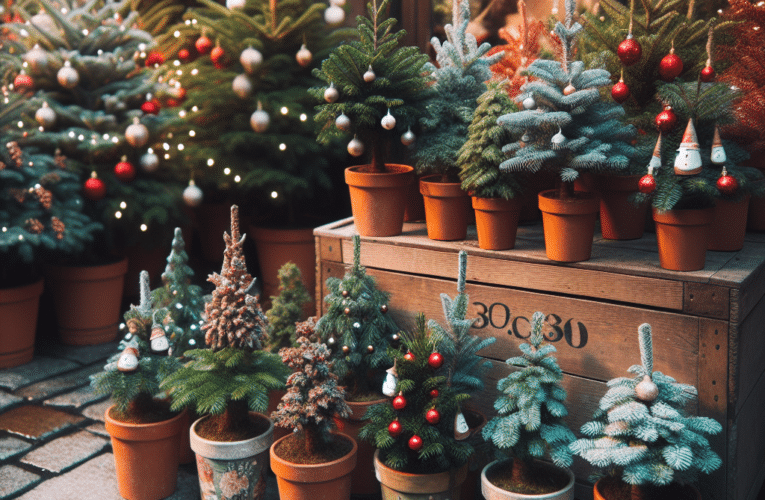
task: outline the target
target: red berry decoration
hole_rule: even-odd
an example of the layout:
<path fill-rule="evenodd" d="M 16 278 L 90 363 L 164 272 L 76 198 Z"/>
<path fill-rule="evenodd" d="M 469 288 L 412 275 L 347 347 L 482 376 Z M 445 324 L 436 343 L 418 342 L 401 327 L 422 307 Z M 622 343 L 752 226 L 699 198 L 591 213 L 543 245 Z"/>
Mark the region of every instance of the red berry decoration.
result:
<path fill-rule="evenodd" d="M 141 106 L 141 110 L 145 113 L 155 115 L 159 113 L 160 107 L 159 103 L 153 99 L 154 100 L 144 102 Z"/>
<path fill-rule="evenodd" d="M 413 435 L 409 440 L 408 445 L 411 450 L 416 451 L 420 450 L 423 446 L 423 442 L 421 438 L 417 435 Z"/>
<path fill-rule="evenodd" d="M 135 178 L 136 174 L 136 170 L 134 166 L 129 162 L 124 159 L 115 166 L 114 171 L 115 176 L 122 182 L 130 182 Z"/>
<path fill-rule="evenodd" d="M 629 34 L 626 39 L 620 43 L 617 49 L 617 55 L 624 66 L 630 66 L 639 61 L 642 55 L 642 49 L 639 43 Z"/>
<path fill-rule="evenodd" d="M 161 52 L 153 51 L 147 57 L 145 61 L 145 67 L 152 67 L 155 65 L 159 65 L 165 63 L 165 56 Z"/>
<path fill-rule="evenodd" d="M 669 53 L 659 62 L 659 74 L 662 80 L 666 82 L 671 82 L 681 74 L 683 70 L 683 63 L 679 56 L 674 53 L 674 48 L 672 48 Z"/>
<path fill-rule="evenodd" d="M 438 389 L 432 389 L 429 394 L 431 398 L 435 399 L 436 398 L 439 396 L 439 393 Z"/>
<path fill-rule="evenodd" d="M 656 188 L 656 182 L 654 176 L 651 174 L 645 174 L 639 181 L 639 192 L 646 194 L 650 194 L 654 192 Z"/>
<path fill-rule="evenodd" d="M 84 185 L 84 195 L 91 200 L 96 201 L 103 199 L 106 194 L 106 185 L 101 179 L 97 178 L 95 172 L 93 172 L 90 179 L 87 180 Z"/>
<path fill-rule="evenodd" d="M 700 78 L 702 82 L 708 83 L 713 81 L 715 77 L 715 72 L 713 68 L 711 66 L 707 65 L 707 66 L 703 68 L 700 74 Z"/>
<path fill-rule="evenodd" d="M 407 403 L 406 399 L 403 397 L 402 393 L 398 393 L 400 394 L 394 398 L 392 402 L 393 407 L 397 410 L 401 410 L 405 408 Z"/>
<path fill-rule="evenodd" d="M 399 436 L 402 432 L 403 428 L 401 424 L 398 420 L 395 420 L 390 423 L 388 427 L 388 431 L 391 436 L 395 438 Z"/>
<path fill-rule="evenodd" d="M 440 420 L 440 413 L 435 409 L 431 409 L 426 412 L 425 418 L 428 423 L 432 425 L 436 425 Z"/>
<path fill-rule="evenodd" d="M 211 60 L 216 68 L 220 69 L 224 67 L 226 62 L 226 55 L 224 50 L 221 46 L 216 46 L 211 50 L 210 55 Z"/>
<path fill-rule="evenodd" d="M 673 130 L 677 124 L 677 118 L 670 106 L 666 106 L 664 110 L 657 115 L 655 119 L 655 123 L 659 131 L 663 133 L 667 133 Z"/>
<path fill-rule="evenodd" d="M 213 43 L 207 36 L 203 35 L 195 41 L 195 47 L 199 54 L 207 54 L 213 47 Z"/>
<path fill-rule="evenodd" d="M 411 352 L 407 352 L 404 356 L 404 359 L 411 362 L 415 360 L 415 356 Z"/>
<path fill-rule="evenodd" d="M 436 369 L 440 368 L 443 364 L 444 360 L 443 356 L 439 352 L 434 352 L 429 356 L 428 363 L 431 368 Z"/>
<path fill-rule="evenodd" d="M 189 50 L 185 48 L 179 50 L 178 55 L 179 60 L 183 62 L 188 62 L 191 58 L 191 54 Z"/>
<path fill-rule="evenodd" d="M 33 88 L 34 83 L 32 77 L 24 73 L 20 73 L 15 77 L 14 82 L 14 86 L 17 91 L 24 91 Z"/>
<path fill-rule="evenodd" d="M 738 189 L 738 181 L 732 176 L 728 175 L 727 171 L 724 167 L 722 173 L 718 179 L 716 183 L 716 187 L 722 194 L 727 195 L 731 195 L 735 194 Z"/>
<path fill-rule="evenodd" d="M 612 86 L 611 92 L 612 98 L 618 103 L 624 103 L 630 96 L 630 92 L 629 88 L 623 80 L 621 80 Z"/>

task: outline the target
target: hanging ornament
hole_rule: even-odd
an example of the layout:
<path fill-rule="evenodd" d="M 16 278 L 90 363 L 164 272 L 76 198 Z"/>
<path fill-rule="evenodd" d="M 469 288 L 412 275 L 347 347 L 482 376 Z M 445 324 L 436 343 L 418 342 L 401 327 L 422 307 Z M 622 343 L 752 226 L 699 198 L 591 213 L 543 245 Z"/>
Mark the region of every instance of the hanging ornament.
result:
<path fill-rule="evenodd" d="M 348 355 L 350 352 L 350 347 L 346 345 L 345 344 L 342 348 L 342 352 L 346 355 Z"/>
<path fill-rule="evenodd" d="M 34 47 L 27 52 L 22 56 L 24 61 L 28 64 L 31 69 L 36 72 L 46 67 L 48 63 L 48 56 L 46 51 L 41 48 L 39 44 L 35 44 Z"/>
<path fill-rule="evenodd" d="M 98 201 L 103 199 L 106 194 L 106 185 L 102 180 L 98 178 L 96 173 L 97 172 L 93 171 L 90 178 L 84 183 L 84 195 L 89 199 L 93 201 Z"/>
<path fill-rule="evenodd" d="M 135 178 L 136 174 L 136 169 L 131 163 L 127 161 L 127 157 L 123 156 L 120 162 L 118 162 L 114 168 L 114 173 L 117 178 L 121 181 L 126 183 L 131 181 Z"/>
<path fill-rule="evenodd" d="M 57 80 L 62 87 L 69 89 L 73 89 L 78 85 L 80 77 L 76 69 L 72 67 L 70 61 L 66 61 L 57 73 Z"/>
<path fill-rule="evenodd" d="M 714 80 L 715 76 L 715 72 L 712 66 L 712 51 L 713 31 L 713 27 L 710 23 L 708 34 L 708 38 L 706 46 L 707 59 L 705 67 L 701 71 L 700 76 L 700 80 L 703 82 L 708 83 Z"/>
<path fill-rule="evenodd" d="M 375 349 L 373 345 L 368 345 L 367 348 L 368 353 L 373 353 Z"/>
<path fill-rule="evenodd" d="M 655 118 L 655 123 L 658 130 L 662 133 L 668 133 L 672 131 L 677 124 L 677 118 L 671 107 L 667 105 Z"/>
<path fill-rule="evenodd" d="M 343 290 L 341 293 L 342 296 L 344 297 L 348 297 L 350 294 L 348 290 Z"/>
<path fill-rule="evenodd" d="M 380 307 L 380 312 L 384 314 L 388 312 L 388 306 L 386 304 L 382 304 Z"/>
<path fill-rule="evenodd" d="M 405 398 L 403 396 L 402 392 L 399 392 L 397 396 L 393 399 L 392 404 L 393 408 L 397 410 L 403 410 L 406 406 L 407 402 Z"/>
<path fill-rule="evenodd" d="M 198 53 L 203 55 L 209 53 L 213 47 L 213 42 L 204 34 L 198 38 L 195 42 L 195 47 Z"/>
<path fill-rule="evenodd" d="M 432 399 L 436 399 L 439 395 L 439 390 L 437 389 L 432 389 L 429 393 L 429 394 Z"/>
<path fill-rule="evenodd" d="M 401 143 L 406 146 L 409 146 L 413 144 L 416 138 L 414 133 L 412 132 L 410 128 L 408 128 L 407 131 L 402 134 L 401 139 Z"/>
<path fill-rule="evenodd" d="M 306 45 L 302 44 L 300 49 L 296 54 L 296 60 L 301 67 L 306 67 L 311 64 L 313 55 L 309 49 L 307 49 Z"/>
<path fill-rule="evenodd" d="M 469 427 L 463 414 L 460 409 L 455 416 L 454 425 L 454 436 L 456 440 L 463 440 L 470 436 Z"/>
<path fill-rule="evenodd" d="M 160 110 L 160 105 L 158 101 L 154 99 L 149 95 L 147 95 L 147 100 L 142 104 L 140 108 L 144 113 L 148 114 L 157 115 Z"/>
<path fill-rule="evenodd" d="M 195 207 L 200 205 L 203 199 L 203 193 L 201 189 L 197 186 L 196 186 L 194 181 L 190 179 L 188 186 L 184 190 L 182 196 L 185 203 L 190 207 Z"/>
<path fill-rule="evenodd" d="M 641 400 L 647 402 L 651 402 L 655 400 L 658 396 L 659 390 L 656 384 L 654 383 L 649 375 L 644 375 L 643 379 L 636 385 L 635 389 L 637 397 Z"/>
<path fill-rule="evenodd" d="M 42 107 L 38 109 L 35 113 L 35 119 L 42 127 L 47 128 L 51 127 L 55 123 L 56 119 L 56 114 L 54 110 L 50 108 L 47 102 L 43 102 Z"/>
<path fill-rule="evenodd" d="M 151 332 L 150 339 L 150 348 L 153 354 L 162 354 L 167 355 L 169 348 L 169 343 L 164 331 L 162 327 L 158 325 L 154 325 Z"/>
<path fill-rule="evenodd" d="M 646 194 L 650 194 L 654 192 L 656 188 L 656 183 L 655 179 L 653 175 L 653 167 L 648 166 L 648 173 L 642 177 L 639 181 L 638 187 L 640 192 Z"/>
<path fill-rule="evenodd" d="M 623 71 L 622 75 L 617 83 L 612 86 L 611 93 L 612 98 L 618 103 L 621 104 L 625 102 L 629 99 L 630 95 L 630 89 L 626 84 L 623 79 Z"/>
<path fill-rule="evenodd" d="M 414 435 L 409 439 L 408 444 L 409 448 L 414 451 L 417 451 L 421 449 L 423 445 L 423 441 L 418 435 Z"/>
<path fill-rule="evenodd" d="M 528 144 L 531 140 L 531 138 L 528 132 L 524 132 L 524 133 L 520 139 L 520 142 L 524 144 L 522 145 Z"/>
<path fill-rule="evenodd" d="M 398 420 L 395 420 L 390 423 L 388 427 L 388 431 L 391 436 L 395 438 L 399 436 L 402 432 L 403 428 L 401 424 Z"/>
<path fill-rule="evenodd" d="M 638 41 L 637 41 L 630 32 L 626 39 L 620 43 L 617 49 L 617 55 L 624 66 L 631 66 L 638 62 L 642 55 L 642 48 Z"/>
<path fill-rule="evenodd" d="M 229 9 L 241 9 L 245 8 L 246 4 L 246 0 L 226 0 L 226 7 Z"/>
<path fill-rule="evenodd" d="M 425 417 L 426 420 L 429 424 L 434 425 L 438 424 L 440 420 L 440 413 L 434 408 L 427 411 Z"/>
<path fill-rule="evenodd" d="M 30 22 L 37 28 L 44 33 L 51 35 L 59 33 L 60 31 L 56 22 L 52 16 L 43 10 L 39 10 L 41 11 L 31 17 Z"/>
<path fill-rule="evenodd" d="M 329 103 L 333 103 L 337 101 L 339 97 L 339 92 L 335 86 L 333 82 L 331 82 L 329 87 L 324 91 L 324 97 L 325 101 Z"/>
<path fill-rule="evenodd" d="M 400 340 L 400 336 L 397 334 L 392 334 L 391 337 L 391 343 L 394 348 L 398 348 L 398 347 Z"/>
<path fill-rule="evenodd" d="M 383 383 L 382 388 L 382 392 L 385 396 L 392 397 L 396 394 L 395 390 L 398 382 L 398 373 L 397 375 L 395 360 L 394 361 L 394 366 L 386 370 L 386 377 Z"/>
<path fill-rule="evenodd" d="M 263 61 L 263 57 L 260 51 L 251 47 L 247 47 L 249 48 L 243 50 L 240 56 L 239 60 L 243 67 L 245 71 L 250 74 L 254 73 L 255 71 Z"/>
<path fill-rule="evenodd" d="M 390 113 L 390 109 L 388 109 L 387 113 L 381 120 L 381 125 L 384 129 L 388 130 L 392 130 L 396 125 L 396 120 L 394 116 Z"/>
<path fill-rule="evenodd" d="M 148 55 L 145 61 L 145 66 L 151 68 L 157 67 L 165 62 L 165 56 L 161 52 L 155 51 L 151 51 Z"/>
<path fill-rule="evenodd" d="M 700 154 L 698 141 L 692 118 L 689 121 L 678 149 L 678 154 L 675 159 L 674 168 L 675 174 L 683 176 L 690 175 L 694 175 L 700 173 L 702 169 L 702 162 Z"/>
<path fill-rule="evenodd" d="M 363 79 L 366 83 L 370 83 L 374 81 L 376 79 L 376 75 L 371 65 L 369 65 L 368 69 L 363 75 Z"/>
<path fill-rule="evenodd" d="M 20 92 L 32 89 L 34 84 L 33 79 L 22 70 L 14 79 L 14 89 Z"/>
<path fill-rule="evenodd" d="M 669 54 L 663 57 L 659 64 L 659 74 L 662 80 L 666 82 L 671 82 L 681 74 L 683 70 L 683 63 L 679 56 L 675 54 L 674 46 L 671 47 Z"/>
<path fill-rule="evenodd" d="M 522 101 L 522 105 L 524 109 L 529 110 L 533 109 L 536 107 L 536 103 L 533 97 L 529 96 Z"/>
<path fill-rule="evenodd" d="M 179 50 L 178 55 L 178 59 L 183 62 L 187 62 L 192 59 L 191 58 L 191 54 L 189 50 L 185 48 L 183 48 Z"/>
<path fill-rule="evenodd" d="M 143 147 L 148 142 L 149 136 L 148 128 L 140 122 L 138 117 L 135 117 L 133 123 L 126 128 L 125 137 L 128 143 L 132 146 L 138 148 Z"/>
<path fill-rule="evenodd" d="M 331 335 L 327 341 L 327 343 L 329 346 L 333 346 L 336 342 L 335 338 L 332 336 Z"/>
<path fill-rule="evenodd" d="M 716 183 L 716 187 L 722 194 L 730 196 L 735 194 L 738 189 L 738 182 L 735 177 L 728 175 L 727 171 L 724 166 L 721 175 L 718 179 Z"/>
<path fill-rule="evenodd" d="M 551 139 L 551 143 L 554 149 L 555 148 L 561 146 L 566 140 L 565 136 L 562 133 L 562 131 L 559 127 L 559 132 L 554 135 Z"/>
<path fill-rule="evenodd" d="M 139 354 L 138 350 L 134 347 L 127 347 L 120 355 L 117 362 L 117 369 L 121 372 L 126 373 L 130 373 L 135 372 L 138 368 L 139 361 L 138 358 Z"/>
<path fill-rule="evenodd" d="M 657 170 L 662 167 L 661 153 L 661 149 L 662 137 L 661 132 L 658 137 L 650 160 L 648 165 L 649 169 Z"/>
<path fill-rule="evenodd" d="M 409 351 L 404 355 L 404 359 L 407 361 L 412 362 L 416 359 L 415 358 L 414 354 L 410 351 Z"/>
<path fill-rule="evenodd" d="M 258 100 L 257 110 L 251 115 L 250 120 L 250 124 L 252 128 L 255 132 L 260 133 L 265 132 L 269 126 L 270 122 L 270 118 L 267 112 L 262 109 L 262 103 Z"/>
<path fill-rule="evenodd" d="M 142 169 L 146 172 L 150 173 L 156 171 L 159 166 L 159 157 L 152 152 L 148 152 L 141 156 L 140 161 L 140 165 Z"/>
<path fill-rule="evenodd" d="M 362 155 L 364 151 L 364 146 L 362 142 L 355 137 L 348 143 L 347 148 L 348 152 L 353 156 L 357 157 Z"/>
<path fill-rule="evenodd" d="M 341 24 L 345 19 L 345 12 L 340 6 L 334 5 L 330 5 L 324 12 L 324 17 L 325 21 L 328 25 L 333 26 Z"/>
<path fill-rule="evenodd" d="M 340 130 L 344 131 L 348 131 L 350 128 L 351 122 L 349 117 L 345 114 L 341 114 L 336 118 L 335 123 L 336 127 Z"/>
<path fill-rule="evenodd" d="M 227 62 L 225 50 L 221 46 L 217 45 L 210 51 L 210 58 L 213 64 L 217 69 L 221 69 L 225 67 Z"/>
<path fill-rule="evenodd" d="M 569 83 L 563 90 L 563 95 L 567 96 L 575 92 L 577 90 L 576 89 L 569 81 Z"/>
<path fill-rule="evenodd" d="M 438 352 L 434 352 L 429 356 L 428 361 L 429 366 L 434 369 L 438 369 L 442 366 L 444 361 L 444 357 Z"/>
<path fill-rule="evenodd" d="M 244 99 L 248 98 L 251 94 L 253 89 L 252 83 L 249 77 L 245 74 L 239 74 L 233 79 L 232 84 L 232 88 L 234 92 L 239 98 Z"/>
<path fill-rule="evenodd" d="M 715 124 L 714 134 L 711 152 L 711 162 L 716 165 L 723 165 L 727 160 L 727 156 L 722 143 L 720 135 L 718 126 Z"/>

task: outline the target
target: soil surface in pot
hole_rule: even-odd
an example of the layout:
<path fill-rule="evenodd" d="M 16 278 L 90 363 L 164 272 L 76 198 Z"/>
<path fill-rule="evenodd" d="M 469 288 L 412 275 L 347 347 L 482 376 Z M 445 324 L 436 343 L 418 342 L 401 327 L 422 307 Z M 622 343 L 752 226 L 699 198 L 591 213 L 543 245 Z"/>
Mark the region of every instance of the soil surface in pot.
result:
<path fill-rule="evenodd" d="M 196 433 L 201 437 L 212 441 L 223 442 L 232 442 L 241 441 L 253 438 L 266 432 L 269 426 L 269 421 L 266 419 L 251 419 L 248 413 L 244 413 L 247 417 L 244 419 L 229 418 L 225 413 L 221 415 L 209 415 L 197 424 L 195 428 Z"/>
<path fill-rule="evenodd" d="M 562 490 L 568 485 L 570 478 L 566 472 L 552 465 L 537 462 L 528 467 L 527 482 L 520 482 L 512 478 L 513 461 L 506 461 L 490 468 L 487 472 L 487 478 L 491 483 L 500 488 L 511 492 L 530 495 L 536 495 L 547 494 Z"/>
<path fill-rule="evenodd" d="M 125 411 L 119 411 L 113 406 L 109 411 L 109 416 L 113 419 L 121 422 L 133 424 L 147 424 L 165 421 L 179 414 L 170 410 L 170 402 L 165 400 L 156 400 L 152 399 L 148 401 L 135 401 L 129 405 Z"/>
<path fill-rule="evenodd" d="M 353 443 L 349 440 L 334 434 L 332 441 L 328 442 L 316 452 L 311 454 L 307 453 L 305 447 L 305 443 L 300 433 L 293 433 L 274 447 L 274 453 L 281 458 L 292 463 L 301 464 L 318 464 L 325 463 L 337 460 L 350 453 L 353 448 Z"/>
<path fill-rule="evenodd" d="M 666 486 L 659 486 L 647 485 L 641 486 L 642 496 L 636 497 L 631 497 L 631 486 L 615 476 L 607 476 L 600 480 L 598 484 L 598 490 L 603 497 L 608 500 L 631 500 L 634 498 L 638 498 L 654 500 L 697 500 L 697 495 L 694 489 L 686 486 L 674 483 Z"/>
<path fill-rule="evenodd" d="M 357 403 L 361 403 L 365 402 L 374 401 L 387 398 L 382 393 L 376 392 L 368 392 L 355 394 L 349 393 L 346 394 L 346 401 Z"/>

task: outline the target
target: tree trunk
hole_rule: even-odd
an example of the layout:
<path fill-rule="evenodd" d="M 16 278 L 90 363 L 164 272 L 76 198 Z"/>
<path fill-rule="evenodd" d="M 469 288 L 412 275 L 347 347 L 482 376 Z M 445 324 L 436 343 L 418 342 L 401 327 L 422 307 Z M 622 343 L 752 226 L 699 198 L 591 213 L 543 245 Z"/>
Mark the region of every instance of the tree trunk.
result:
<path fill-rule="evenodd" d="M 529 479 L 529 463 L 526 462 L 517 458 L 513 459 L 513 463 L 511 475 L 511 479 L 513 483 L 528 484 Z"/>
<path fill-rule="evenodd" d="M 646 493 L 643 488 L 638 485 L 631 485 L 630 490 L 630 500 L 648 500 Z"/>
<path fill-rule="evenodd" d="M 313 455 L 319 451 L 320 443 L 320 432 L 317 426 L 309 424 L 304 426 L 305 450 L 308 455 Z"/>
<path fill-rule="evenodd" d="M 574 197 L 574 182 L 565 182 L 558 180 L 558 187 L 559 199 L 566 199 Z"/>

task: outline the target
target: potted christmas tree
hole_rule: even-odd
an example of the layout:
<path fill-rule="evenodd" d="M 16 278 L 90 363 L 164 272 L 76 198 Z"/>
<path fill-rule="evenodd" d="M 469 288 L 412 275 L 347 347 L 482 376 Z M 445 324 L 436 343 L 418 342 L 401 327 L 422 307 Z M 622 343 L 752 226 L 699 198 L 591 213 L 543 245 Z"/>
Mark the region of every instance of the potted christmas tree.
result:
<path fill-rule="evenodd" d="M 351 480 L 356 462 L 357 445 L 354 439 L 344 434 L 331 432 L 336 425 L 335 418 L 350 416 L 350 409 L 344 401 L 344 388 L 338 385 L 338 377 L 331 370 L 331 351 L 325 344 L 311 341 L 303 335 L 297 341 L 297 347 L 285 347 L 278 352 L 282 359 L 293 371 L 287 380 L 287 391 L 278 408 L 272 415 L 275 425 L 295 430 L 294 432 L 277 440 L 270 448 L 271 467 L 276 475 L 280 498 L 284 500 L 308 500 L 317 498 L 350 499 L 351 491 Z"/>
<path fill-rule="evenodd" d="M 479 47 L 474 36 L 466 32 L 470 16 L 469 0 L 452 0 L 452 23 L 444 27 L 447 37 L 443 44 L 435 37 L 430 41 L 435 50 L 438 66 L 428 63 L 425 68 L 434 78 L 433 91 L 425 102 L 425 114 L 420 120 L 420 133 L 414 157 L 416 161 L 415 167 L 420 179 L 420 191 L 424 197 L 427 232 L 430 239 L 441 240 L 463 240 L 466 236 L 470 209 L 468 193 L 461 188 L 459 176 L 458 153 L 466 138 L 478 97 L 486 91 L 486 81 L 492 77 L 490 66 L 501 58 L 502 54 L 486 57 L 491 45 L 483 42 Z"/>
<path fill-rule="evenodd" d="M 599 210 L 599 200 L 594 194 L 574 191 L 574 182 L 580 177 L 580 171 L 619 170 L 627 167 L 634 148 L 629 143 L 634 133 L 634 127 L 621 124 L 620 119 L 624 113 L 621 105 L 603 100 L 599 88 L 610 83 L 610 73 L 601 69 L 584 69 L 583 61 L 573 60 L 576 38 L 582 27 L 573 21 L 575 0 L 566 0 L 565 24 L 557 21 L 554 32 L 560 40 L 560 61 L 536 58 L 525 71 L 536 79 L 523 84 L 521 96 L 524 110 L 504 115 L 497 122 L 508 128 L 516 140 L 507 144 L 502 151 L 512 156 L 500 165 L 500 170 L 536 172 L 543 170 L 553 170 L 558 177 L 558 188 L 539 193 L 539 206 L 543 213 L 546 252 L 548 259 L 565 262 L 574 262 L 590 259 L 596 214 Z"/>
<path fill-rule="evenodd" d="M 105 427 L 111 437 L 120 495 L 129 500 L 158 500 L 172 494 L 176 486 L 181 434 L 188 431 L 188 421 L 185 412 L 172 411 L 169 400 L 154 398 L 160 391 L 161 382 L 181 366 L 178 360 L 168 354 L 169 345 L 165 332 L 166 322 L 171 322 L 166 309 L 155 307 L 150 295 L 148 273 L 144 270 L 140 276 L 140 302 L 138 306 L 133 305 L 123 316 L 129 332 L 119 345 L 119 352 L 110 358 L 103 371 L 91 376 L 91 383 L 96 393 L 110 394 L 114 404 L 105 411 Z"/>
<path fill-rule="evenodd" d="M 263 349 L 268 337 L 268 324 L 255 296 L 248 294 L 255 280 L 247 271 L 243 249 L 244 237 L 239 230 L 238 206 L 231 208 L 231 232 L 223 235 L 226 245 L 221 273 L 212 274 L 208 280 L 217 286 L 205 306 L 204 325 L 206 347 L 184 352 L 190 361 L 163 381 L 162 386 L 171 396 L 173 410 L 192 406 L 197 413 L 204 416 L 193 423 L 191 429 L 191 448 L 196 452 L 200 486 L 203 498 L 212 495 L 231 497 L 238 495 L 248 498 L 261 498 L 265 489 L 264 466 L 267 462 L 268 449 L 272 443 L 273 423 L 259 412 L 266 410 L 269 391 L 283 387 L 286 369 L 277 356 Z"/>
<path fill-rule="evenodd" d="M 543 499 L 574 500 L 574 475 L 568 467 L 573 463 L 569 445 L 576 438 L 562 419 L 568 414 L 565 404 L 566 392 L 560 385 L 563 375 L 553 354 L 556 350 L 554 346 L 545 342 L 542 331 L 544 324 L 544 314 L 536 311 L 532 317 L 529 342 L 519 345 L 522 355 L 507 360 L 507 364 L 520 369 L 498 381 L 497 388 L 501 393 L 493 404 L 499 414 L 488 422 L 483 431 L 484 438 L 490 441 L 502 452 L 511 452 L 507 459 L 493 462 L 485 467 L 481 477 L 482 491 L 486 500 L 545 498 Z M 554 465 L 541 461 L 547 454 L 552 460 Z"/>
<path fill-rule="evenodd" d="M 315 120 L 322 125 L 316 140 L 324 144 L 336 137 L 353 135 L 346 149 L 353 156 L 360 157 L 366 152 L 371 156 L 369 164 L 347 168 L 345 174 L 351 197 L 351 205 L 357 231 L 363 236 L 393 236 L 401 233 L 406 203 L 406 188 L 413 180 L 413 167 L 389 163 L 391 141 L 398 135 L 407 146 L 415 140 L 410 127 L 415 127 L 430 79 L 424 72 L 428 57 L 416 47 L 399 47 L 401 40 L 406 34 L 403 30 L 393 31 L 395 19 L 386 17 L 390 0 L 373 0 L 367 5 L 368 17 L 358 16 L 358 40 L 354 40 L 337 47 L 314 73 L 326 86 L 310 89 L 313 96 L 322 102 Z"/>
<path fill-rule="evenodd" d="M 279 295 L 271 297 L 272 307 L 266 313 L 270 328 L 270 348 L 271 352 L 278 352 L 283 348 L 293 346 L 296 340 L 296 324 L 305 318 L 305 305 L 312 302 L 312 298 L 302 283 L 300 270 L 293 262 L 287 262 L 279 270 Z"/>
<path fill-rule="evenodd" d="M 591 421 L 582 426 L 581 431 L 584 437 L 570 444 L 571 451 L 607 473 L 594 486 L 595 500 L 636 500 L 652 498 L 683 498 L 683 491 L 691 487 L 695 492 L 691 497 L 701 500 L 701 494 L 690 485 L 702 474 L 709 474 L 722 465 L 721 459 L 711 448 L 705 435 L 718 433 L 723 429 L 718 422 L 708 417 L 687 416 L 685 408 L 695 399 L 698 390 L 693 386 L 679 383 L 671 377 L 653 369 L 652 327 L 646 322 L 638 327 L 639 344 L 642 364 L 628 368 L 634 377 L 619 377 L 608 382 L 609 387 Z"/>

